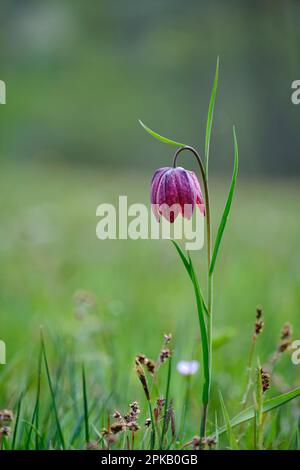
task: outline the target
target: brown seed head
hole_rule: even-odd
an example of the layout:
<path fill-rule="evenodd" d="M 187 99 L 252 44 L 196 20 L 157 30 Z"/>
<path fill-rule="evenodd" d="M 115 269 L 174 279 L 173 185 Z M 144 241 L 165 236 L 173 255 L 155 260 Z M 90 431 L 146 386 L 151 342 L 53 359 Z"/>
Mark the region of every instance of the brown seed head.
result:
<path fill-rule="evenodd" d="M 262 332 L 264 325 L 264 321 L 261 319 L 257 319 L 255 323 L 255 335 L 257 336 Z"/>
<path fill-rule="evenodd" d="M 199 450 L 201 443 L 201 438 L 198 436 L 194 436 L 191 442 L 191 444 L 194 450 Z"/>
<path fill-rule="evenodd" d="M 150 373 L 151 374 L 153 375 L 154 374 L 156 365 L 154 361 L 149 359 L 146 359 L 145 364 L 145 365 L 147 369 Z"/>
<path fill-rule="evenodd" d="M 154 411 L 155 421 L 157 422 L 158 419 L 160 415 L 165 403 L 165 399 L 163 397 L 159 397 L 156 402 L 156 408 L 155 406 Z"/>
<path fill-rule="evenodd" d="M 166 348 L 167 349 L 162 349 L 160 353 L 160 362 L 163 363 L 169 358 L 170 358 L 171 354 L 171 353 L 170 349 Z"/>
<path fill-rule="evenodd" d="M 9 437 L 11 434 L 11 428 L 8 426 L 1 426 L 0 429 L 0 436 L 2 436 Z"/>
<path fill-rule="evenodd" d="M 292 326 L 288 323 L 286 323 L 283 327 L 281 331 L 281 332 L 280 336 L 281 340 L 285 340 L 290 339 L 290 338 L 292 334 Z"/>
<path fill-rule="evenodd" d="M 169 334 L 165 334 L 164 337 L 164 342 L 166 346 L 172 339 L 172 335 L 171 333 Z"/>
<path fill-rule="evenodd" d="M 291 345 L 291 341 L 289 340 L 284 340 L 279 344 L 278 348 L 278 352 L 281 353 L 285 352 L 290 346 Z"/>
<path fill-rule="evenodd" d="M 114 434 L 118 434 L 119 432 L 123 432 L 125 429 L 125 425 L 119 422 L 114 422 L 116 423 L 112 423 L 111 428 L 111 432 Z"/>
<path fill-rule="evenodd" d="M 13 412 L 11 410 L 3 409 L 4 410 L 0 410 L 0 421 L 1 423 L 12 422 L 13 418 Z"/>
<path fill-rule="evenodd" d="M 263 392 L 267 391 L 270 387 L 270 375 L 268 371 L 264 368 L 261 368 L 260 370 L 262 386 Z"/>
<path fill-rule="evenodd" d="M 256 319 L 258 320 L 262 317 L 263 313 L 263 310 L 261 306 L 257 306 L 256 311 Z"/>
<path fill-rule="evenodd" d="M 135 422 L 131 422 L 127 424 L 127 429 L 128 429 L 133 432 L 137 432 L 140 429 L 137 423 Z"/>
<path fill-rule="evenodd" d="M 149 402 L 150 399 L 150 395 L 146 378 L 144 371 L 139 362 L 136 359 L 136 371 L 139 379 L 143 387 L 146 397 Z"/>
<path fill-rule="evenodd" d="M 128 423 L 136 423 L 139 415 L 140 413 L 140 409 L 137 401 L 135 401 L 129 405 L 130 407 L 130 413 L 128 414 L 129 418 Z"/>
<path fill-rule="evenodd" d="M 140 364 L 144 364 L 145 362 L 145 360 L 147 360 L 146 356 L 142 354 L 138 354 L 136 357 L 136 362 L 137 360 Z"/>
<path fill-rule="evenodd" d="M 113 418 L 116 419 L 120 419 L 122 418 L 121 414 L 117 409 L 113 414 Z"/>
<path fill-rule="evenodd" d="M 132 402 L 129 406 L 130 408 L 130 409 L 133 414 L 137 415 L 141 412 L 140 411 L 139 405 L 137 401 Z"/>
<path fill-rule="evenodd" d="M 216 444 L 216 438 L 214 437 L 203 437 L 201 440 L 201 448 L 204 449 L 212 449 Z"/>

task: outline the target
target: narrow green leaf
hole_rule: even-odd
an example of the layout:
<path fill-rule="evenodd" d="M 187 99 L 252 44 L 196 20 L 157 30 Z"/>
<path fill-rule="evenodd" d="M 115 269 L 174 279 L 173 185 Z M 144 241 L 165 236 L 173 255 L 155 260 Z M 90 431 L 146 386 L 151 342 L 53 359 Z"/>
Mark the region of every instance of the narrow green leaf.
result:
<path fill-rule="evenodd" d="M 263 403 L 262 409 L 263 413 L 265 413 L 277 408 L 296 398 L 300 396 L 300 386 L 298 388 L 280 395 L 271 399 L 267 400 Z M 254 418 L 255 410 L 254 406 L 252 406 L 241 412 L 231 419 L 230 423 L 232 427 L 234 427 Z M 226 426 L 222 426 L 224 427 L 219 428 L 219 434 L 223 434 L 226 430 Z"/>
<path fill-rule="evenodd" d="M 191 276 L 191 270 L 189 262 L 185 255 L 183 251 L 177 242 L 173 240 L 171 240 L 171 241 L 175 247 L 186 269 L 189 276 L 190 278 Z"/>
<path fill-rule="evenodd" d="M 202 398 L 203 404 L 207 404 L 209 397 L 210 380 L 209 357 L 209 352 L 207 332 L 205 320 L 204 316 L 205 310 L 203 301 L 198 280 L 194 270 L 193 264 L 190 256 L 188 253 L 191 270 L 191 279 L 193 283 L 196 300 L 199 321 L 202 344 L 203 363 L 204 375 L 205 382 L 203 389 L 203 394 Z"/>
<path fill-rule="evenodd" d="M 212 258 L 210 266 L 210 276 L 213 273 L 220 245 L 229 214 L 231 206 L 235 188 L 238 170 L 238 148 L 235 130 L 233 126 L 234 146 L 234 166 L 232 178 L 229 192 L 227 200 L 221 220 L 218 230 L 213 252 Z"/>
<path fill-rule="evenodd" d="M 193 268 L 195 278 L 197 282 L 197 288 L 200 294 L 202 305 L 202 306 L 204 310 L 208 317 L 209 315 L 209 314 L 207 306 L 205 302 L 204 297 L 202 291 L 200 287 L 199 280 L 198 282 L 197 277 Z M 189 262 L 191 265 L 192 267 L 192 262 L 191 257 L 189 251 L 188 253 L 188 258 Z M 192 273 L 192 269 L 191 271 L 191 279 L 193 283 Z"/>
<path fill-rule="evenodd" d="M 90 441 L 89 432 L 89 421 L 88 406 L 87 395 L 86 384 L 85 369 L 83 364 L 82 366 L 82 381 L 83 395 L 84 413 L 85 429 L 85 433 L 86 443 L 87 445 Z"/>
<path fill-rule="evenodd" d="M 16 419 L 13 433 L 12 444 L 11 448 L 13 451 L 15 447 L 18 430 L 18 427 L 20 418 L 22 401 L 23 396 L 21 395 L 19 400 L 18 403 Z"/>
<path fill-rule="evenodd" d="M 46 372 L 48 384 L 52 400 L 52 404 L 56 422 L 58 434 L 62 448 L 63 448 L 64 451 L 66 447 L 59 419 L 57 407 L 56 402 L 55 395 L 51 379 L 50 372 L 48 364 L 46 350 L 44 342 L 43 335 L 42 336 L 42 345 L 43 355 Z"/>
<path fill-rule="evenodd" d="M 226 408 L 224 400 L 222 395 L 220 391 L 219 393 L 219 397 L 222 411 L 224 418 L 227 433 L 229 441 L 230 448 L 234 450 L 238 450 L 238 445 L 236 439 L 232 430 L 232 427 L 227 409 Z"/>
<path fill-rule="evenodd" d="M 171 241 L 175 247 L 184 265 L 189 276 L 193 283 L 193 281 L 191 271 L 190 261 L 191 259 L 189 254 L 188 253 L 189 259 L 187 259 L 183 251 L 177 242 L 173 240 L 171 240 Z M 200 287 L 199 285 L 199 289 L 202 300 L 202 303 L 206 314 L 209 315 L 208 310 L 201 291 Z"/>
<path fill-rule="evenodd" d="M 89 416 L 95 409 L 99 409 L 96 421 L 100 420 L 101 415 L 102 419 L 105 410 L 109 401 L 113 395 L 112 391 L 102 403 L 100 409 L 99 408 L 99 400 L 98 396 L 90 405 L 89 408 Z M 69 441 L 70 443 L 70 447 L 72 447 L 79 436 L 82 428 L 82 424 L 84 421 L 85 415 L 84 413 L 79 416 L 77 420 Z"/>
<path fill-rule="evenodd" d="M 208 111 L 206 128 L 205 141 L 205 150 L 206 172 L 206 176 L 208 179 L 208 170 L 209 158 L 210 142 L 212 126 L 214 110 L 216 94 L 217 90 L 219 73 L 219 58 L 218 56 L 216 67 L 215 75 L 211 94 Z"/>
<path fill-rule="evenodd" d="M 296 431 L 295 448 L 298 450 L 300 450 L 300 419 L 299 417 Z"/>
<path fill-rule="evenodd" d="M 38 429 L 39 425 L 39 414 L 40 398 L 41 378 L 42 356 L 42 334 L 41 332 L 40 346 L 38 363 L 37 378 L 37 388 L 35 404 L 33 413 L 27 438 L 26 445 L 26 449 L 28 450 L 30 446 L 31 439 L 32 433 L 34 429 Z M 38 449 L 39 445 L 39 436 L 37 432 L 35 435 L 35 448 Z"/>
<path fill-rule="evenodd" d="M 182 143 L 174 141 L 163 136 L 162 136 L 154 131 L 152 130 L 147 126 L 140 120 L 139 121 L 139 122 L 144 129 L 152 136 L 158 140 L 165 143 L 179 147 L 184 147 L 187 145 Z"/>

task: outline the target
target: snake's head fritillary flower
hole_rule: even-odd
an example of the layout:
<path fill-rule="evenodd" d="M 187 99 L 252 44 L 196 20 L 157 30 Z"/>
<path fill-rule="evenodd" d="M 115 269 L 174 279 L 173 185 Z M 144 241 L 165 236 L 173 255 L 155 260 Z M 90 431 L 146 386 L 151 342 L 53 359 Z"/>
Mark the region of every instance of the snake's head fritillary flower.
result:
<path fill-rule="evenodd" d="M 177 363 L 177 370 L 181 375 L 186 376 L 194 375 L 197 371 L 199 367 L 199 365 L 198 361 L 194 360 L 190 361 L 186 361 L 182 360 Z"/>
<path fill-rule="evenodd" d="M 173 223 L 177 216 L 181 213 L 184 218 L 191 219 L 196 204 L 198 206 L 202 215 L 205 215 L 205 205 L 199 182 L 195 173 L 187 170 L 181 167 L 164 167 L 155 171 L 151 184 L 151 199 L 152 209 L 157 220 L 159 221 L 161 215 L 166 218 L 169 222 Z"/>

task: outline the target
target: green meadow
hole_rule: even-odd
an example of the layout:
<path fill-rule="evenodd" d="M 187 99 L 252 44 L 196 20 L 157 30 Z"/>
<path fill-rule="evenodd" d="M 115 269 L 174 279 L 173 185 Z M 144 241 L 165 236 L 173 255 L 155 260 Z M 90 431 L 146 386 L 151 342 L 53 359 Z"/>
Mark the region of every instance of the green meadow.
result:
<path fill-rule="evenodd" d="M 96 442 L 100 448 L 107 446 L 102 428 L 109 429 L 114 411 L 127 412 L 129 403 L 137 400 L 140 406 L 139 429 L 135 434 L 134 448 L 149 448 L 150 430 L 143 427 L 149 412 L 143 389 L 135 371 L 134 360 L 138 353 L 156 360 L 162 347 L 164 333 L 172 333 L 172 361 L 161 365 L 153 392 L 153 407 L 157 396 L 165 396 L 169 369 L 170 373 L 169 397 L 172 401 L 176 427 L 176 439 L 167 436 L 169 447 L 180 448 L 199 433 L 202 374 L 200 337 L 194 295 L 187 275 L 170 241 L 130 240 L 99 241 L 96 237 L 96 208 L 101 202 L 117 203 L 119 195 L 127 195 L 129 202 L 149 203 L 149 188 L 152 172 L 122 171 L 54 164 L 45 166 L 12 163 L 1 168 L 0 281 L 0 339 L 6 342 L 6 364 L 0 366 L 0 408 L 13 410 L 12 435 L 1 440 L 3 448 L 85 448 L 88 442 Z M 212 432 L 224 423 L 219 401 L 221 390 L 230 418 L 239 412 L 247 380 L 247 363 L 254 327 L 256 307 L 262 305 L 265 325 L 257 340 L 255 360 L 267 366 L 279 345 L 281 327 L 289 321 L 293 327 L 293 339 L 300 339 L 299 313 L 300 297 L 299 213 L 300 209 L 299 180 L 253 180 L 240 177 L 215 272 L 212 402 L 207 426 Z M 269 412 L 264 419 L 264 448 L 299 448 L 299 402 L 295 400 Z M 300 367 L 291 362 L 291 349 L 281 354 L 272 371 L 270 388 L 265 395 L 270 398 L 300 386 Z M 214 234 L 218 225 L 230 182 L 230 176 L 214 179 L 212 174 L 211 188 Z M 254 448 L 252 420 L 233 429 L 240 448 Z M 199 371 L 188 379 L 177 372 L 176 363 L 182 359 L 200 361 Z M 194 265 L 205 283 L 205 253 L 192 252 Z M 132 445 L 124 434 L 110 444 L 113 449 Z M 224 432 L 217 443 L 220 448 L 230 447 L 230 436 Z M 46 347 L 41 354 L 41 336 Z M 249 404 L 254 400 L 250 392 Z"/>

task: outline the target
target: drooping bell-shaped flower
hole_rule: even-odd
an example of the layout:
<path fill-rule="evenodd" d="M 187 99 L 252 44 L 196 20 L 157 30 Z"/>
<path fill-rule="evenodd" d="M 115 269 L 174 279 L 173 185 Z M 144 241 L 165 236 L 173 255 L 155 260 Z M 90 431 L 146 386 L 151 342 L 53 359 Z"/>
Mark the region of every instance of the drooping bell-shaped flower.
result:
<path fill-rule="evenodd" d="M 151 199 L 152 209 L 156 218 L 159 222 L 161 215 L 165 217 L 169 222 L 173 223 L 177 216 L 181 213 L 184 218 L 191 219 L 196 204 L 199 208 L 201 213 L 205 216 L 205 206 L 199 182 L 195 173 L 187 170 L 181 167 L 165 167 L 159 169 L 154 173 L 151 184 Z"/>

